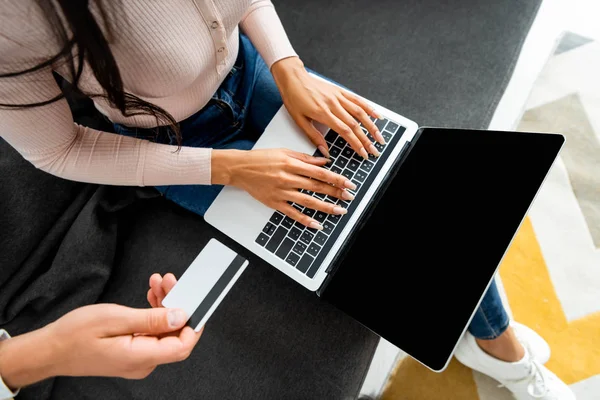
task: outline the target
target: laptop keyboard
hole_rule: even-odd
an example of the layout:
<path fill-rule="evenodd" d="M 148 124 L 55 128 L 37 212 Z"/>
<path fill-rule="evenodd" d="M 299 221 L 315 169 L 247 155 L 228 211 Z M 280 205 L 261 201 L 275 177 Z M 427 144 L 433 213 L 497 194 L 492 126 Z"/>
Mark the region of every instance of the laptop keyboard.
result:
<path fill-rule="evenodd" d="M 329 149 L 331 162 L 323 167 L 344 176 L 353 182 L 357 187 L 356 191 L 349 190 L 356 198 L 350 202 L 305 190 L 301 191 L 306 194 L 348 209 L 348 213 L 344 215 L 335 215 L 313 210 L 294 203 L 295 208 L 322 224 L 323 230 L 319 230 L 308 228 L 279 212 L 275 211 L 256 239 L 255 242 L 284 261 L 292 267 L 297 269 L 311 278 L 315 275 L 324 258 L 345 225 L 354 208 L 358 204 L 387 158 L 389 154 L 388 148 L 392 148 L 397 143 L 406 129 L 395 122 L 385 119 L 372 119 L 386 140 L 386 145 L 378 144 L 361 124 L 361 128 L 373 143 L 380 153 L 379 158 L 369 154 L 369 158 L 365 160 L 352 149 L 345 139 L 331 129 L 325 136 Z M 314 156 L 322 156 L 318 149 Z"/>

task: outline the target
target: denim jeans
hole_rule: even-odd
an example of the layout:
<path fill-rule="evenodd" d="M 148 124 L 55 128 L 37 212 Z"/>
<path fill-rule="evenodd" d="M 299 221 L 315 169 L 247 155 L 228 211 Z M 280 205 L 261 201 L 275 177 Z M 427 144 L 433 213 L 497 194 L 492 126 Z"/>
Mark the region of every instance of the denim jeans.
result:
<path fill-rule="evenodd" d="M 180 122 L 183 146 L 247 150 L 251 149 L 277 111 L 283 104 L 279 91 L 267 66 L 250 41 L 246 36 L 241 35 L 239 54 L 233 67 L 224 81 L 205 107 L 185 120 Z M 476 337 L 482 339 L 494 339 L 507 329 L 509 322 L 508 316 L 504 308 L 494 281 L 484 297 L 468 329 Z M 195 213 L 203 216 L 223 186 L 215 185 L 175 185 L 156 187 L 166 198 Z M 167 129 L 138 129 L 115 124 L 116 133 L 130 136 L 153 137 L 159 142 L 175 144 L 175 139 Z"/>

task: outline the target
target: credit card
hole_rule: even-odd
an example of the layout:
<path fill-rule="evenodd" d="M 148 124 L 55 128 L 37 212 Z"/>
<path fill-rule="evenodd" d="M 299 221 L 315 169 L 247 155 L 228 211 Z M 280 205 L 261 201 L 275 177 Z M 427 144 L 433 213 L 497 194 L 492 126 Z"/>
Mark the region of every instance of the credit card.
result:
<path fill-rule="evenodd" d="M 176 284 L 163 300 L 162 305 L 167 308 L 178 308 L 184 310 L 189 318 L 187 324 L 197 332 L 203 327 L 246 268 L 248 264 L 247 260 L 225 245 L 213 238 L 205 246 L 179 279 Z"/>

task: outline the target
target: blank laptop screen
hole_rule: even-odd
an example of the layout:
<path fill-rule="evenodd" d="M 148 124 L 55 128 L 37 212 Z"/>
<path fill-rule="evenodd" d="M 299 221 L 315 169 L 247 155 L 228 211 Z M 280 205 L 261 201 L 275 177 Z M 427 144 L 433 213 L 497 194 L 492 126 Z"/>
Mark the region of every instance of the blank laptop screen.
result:
<path fill-rule="evenodd" d="M 353 236 L 353 242 L 333 278 L 322 294 L 324 298 L 372 330 L 432 369 L 439 370 L 445 366 L 527 211 L 565 140 L 561 135 L 425 128 L 362 229 Z"/>

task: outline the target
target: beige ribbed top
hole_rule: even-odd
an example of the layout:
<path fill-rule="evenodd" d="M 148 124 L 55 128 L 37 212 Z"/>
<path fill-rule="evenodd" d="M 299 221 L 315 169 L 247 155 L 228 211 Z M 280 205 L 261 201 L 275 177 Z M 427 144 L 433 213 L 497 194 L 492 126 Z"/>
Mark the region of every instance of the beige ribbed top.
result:
<path fill-rule="evenodd" d="M 238 26 L 250 39 L 269 66 L 280 59 L 296 55 L 270 0 L 121 0 L 122 5 L 111 7 L 112 34 L 110 45 L 120 70 L 126 91 L 163 108 L 180 121 L 200 110 L 211 98 L 233 65 L 238 53 Z M 0 135 L 36 167 L 66 179 L 111 185 L 140 185 L 210 184 L 211 149 L 183 147 L 178 153 L 176 147 L 94 130 L 74 123 L 66 99 L 45 106 L 18 110 L 0 109 Z M 33 0 L 0 0 L 0 73 L 20 71 L 56 54 L 59 50 L 48 25 Z M 61 92 L 52 75 L 52 69 L 68 78 L 65 66 L 56 65 L 28 75 L 0 79 L 0 103 L 30 103 L 50 99 Z M 135 127 L 154 127 L 155 119 L 147 116 L 125 117 L 101 99 L 95 99 L 96 107 L 112 121 Z M 101 88 L 89 69 L 85 69 L 79 86 L 87 93 L 101 93 Z"/>

